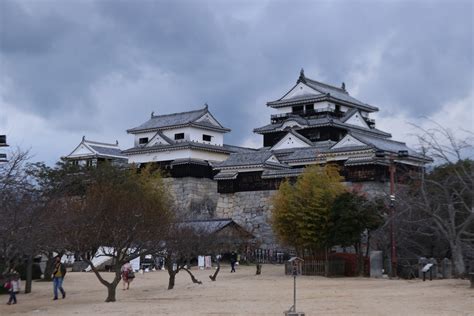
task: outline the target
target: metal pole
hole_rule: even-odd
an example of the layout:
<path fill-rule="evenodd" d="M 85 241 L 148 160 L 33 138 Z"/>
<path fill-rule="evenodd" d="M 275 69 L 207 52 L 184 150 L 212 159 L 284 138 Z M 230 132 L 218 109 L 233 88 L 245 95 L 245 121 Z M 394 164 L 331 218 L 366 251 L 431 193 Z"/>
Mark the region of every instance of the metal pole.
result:
<path fill-rule="evenodd" d="M 294 275 L 294 298 L 293 311 L 296 312 L 296 275 Z"/>
<path fill-rule="evenodd" d="M 392 277 L 397 277 L 397 263 L 396 244 L 394 224 L 395 218 L 394 219 L 395 212 L 394 207 L 395 187 L 394 189 L 395 183 L 395 166 L 393 156 L 390 160 L 390 165 L 389 169 L 390 175 L 390 195 L 391 200 L 390 205 L 390 215 L 391 219 L 390 226 L 391 253 Z"/>

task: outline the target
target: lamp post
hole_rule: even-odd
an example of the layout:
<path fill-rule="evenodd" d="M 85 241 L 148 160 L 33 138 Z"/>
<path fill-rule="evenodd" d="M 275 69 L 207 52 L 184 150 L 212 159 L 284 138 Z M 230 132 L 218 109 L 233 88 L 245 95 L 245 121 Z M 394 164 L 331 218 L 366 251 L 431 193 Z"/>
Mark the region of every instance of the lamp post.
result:
<path fill-rule="evenodd" d="M 389 164 L 390 186 L 390 202 L 389 206 L 390 210 L 390 234 L 391 256 L 391 277 L 396 278 L 397 276 L 397 254 L 396 247 L 395 224 L 395 175 L 396 171 L 395 158 L 402 158 L 408 156 L 408 152 L 405 150 L 398 151 L 398 154 L 390 153 L 386 154 L 385 151 L 379 150 L 375 154 L 376 157 L 383 158 L 388 158 Z"/>

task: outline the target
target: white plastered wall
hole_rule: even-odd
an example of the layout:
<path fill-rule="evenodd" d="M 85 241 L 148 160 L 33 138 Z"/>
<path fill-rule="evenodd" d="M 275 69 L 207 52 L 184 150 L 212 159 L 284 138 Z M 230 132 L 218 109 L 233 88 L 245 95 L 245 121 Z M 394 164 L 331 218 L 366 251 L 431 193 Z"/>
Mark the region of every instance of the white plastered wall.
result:
<path fill-rule="evenodd" d="M 300 82 L 282 99 L 284 100 L 305 95 L 316 95 L 321 94 L 321 93 L 311 88 L 305 84 L 301 82 Z"/>
<path fill-rule="evenodd" d="M 362 117 L 360 113 L 361 112 L 355 112 L 350 118 L 345 121 L 345 123 L 361 127 L 366 128 L 370 128 Z"/>
<path fill-rule="evenodd" d="M 222 153 L 217 153 L 198 150 L 190 149 L 184 149 L 180 150 L 175 150 L 155 152 L 149 153 L 133 154 L 128 156 L 129 163 L 141 163 L 150 162 L 167 161 L 179 159 L 190 159 L 188 158 L 196 159 L 212 161 L 222 161 L 228 158 L 228 154 Z"/>
<path fill-rule="evenodd" d="M 209 130 L 192 127 L 186 127 L 184 128 L 180 128 L 165 130 L 162 131 L 164 135 L 165 135 L 174 141 L 175 134 L 184 133 L 184 140 L 189 141 L 214 145 L 221 146 L 223 145 L 223 133 Z M 211 142 L 207 142 L 203 141 L 203 134 L 212 136 L 211 138 Z"/>
<path fill-rule="evenodd" d="M 72 152 L 68 157 L 77 157 L 87 155 L 91 155 L 95 153 L 92 151 L 83 144 L 82 144 Z"/>
<path fill-rule="evenodd" d="M 276 144 L 272 147 L 272 150 L 282 149 L 297 148 L 306 147 L 310 147 L 310 145 L 303 141 L 298 138 L 292 134 L 288 133 Z"/>

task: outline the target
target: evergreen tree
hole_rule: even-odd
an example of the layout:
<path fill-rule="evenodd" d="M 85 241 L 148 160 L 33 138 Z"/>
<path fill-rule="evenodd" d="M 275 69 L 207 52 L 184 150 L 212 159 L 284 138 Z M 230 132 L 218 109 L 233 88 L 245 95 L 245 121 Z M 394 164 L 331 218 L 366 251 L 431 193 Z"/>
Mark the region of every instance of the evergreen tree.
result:
<path fill-rule="evenodd" d="M 272 223 L 278 238 L 283 243 L 294 247 L 301 254 L 302 249 L 314 251 L 326 249 L 329 242 L 330 222 L 330 209 L 336 197 L 340 194 L 344 192 L 345 188 L 342 182 L 342 178 L 339 174 L 337 166 L 328 165 L 324 167 L 314 166 L 306 167 L 293 186 L 287 182 L 283 182 L 273 200 L 273 219 Z"/>
<path fill-rule="evenodd" d="M 329 245 L 339 245 L 345 247 L 353 245 L 359 258 L 357 268 L 359 275 L 363 274 L 363 256 L 361 246 L 361 238 L 363 233 L 367 231 L 369 236 L 370 231 L 376 229 L 384 222 L 380 212 L 383 207 L 378 201 L 369 201 L 366 197 L 356 193 L 348 191 L 338 196 L 331 207 L 329 220 L 330 224 L 329 237 Z"/>

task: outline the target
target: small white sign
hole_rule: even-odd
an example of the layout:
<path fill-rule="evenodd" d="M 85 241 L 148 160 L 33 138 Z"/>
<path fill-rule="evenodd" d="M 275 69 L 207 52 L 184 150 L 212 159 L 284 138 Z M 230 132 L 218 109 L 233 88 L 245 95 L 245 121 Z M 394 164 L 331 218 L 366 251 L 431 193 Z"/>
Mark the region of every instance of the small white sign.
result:
<path fill-rule="evenodd" d="M 132 267 L 133 270 L 136 271 L 140 270 L 140 257 L 138 257 L 130 261 L 130 263 Z"/>
<path fill-rule="evenodd" d="M 430 263 L 426 264 L 422 269 L 422 272 L 428 272 L 433 265 L 432 263 Z"/>

